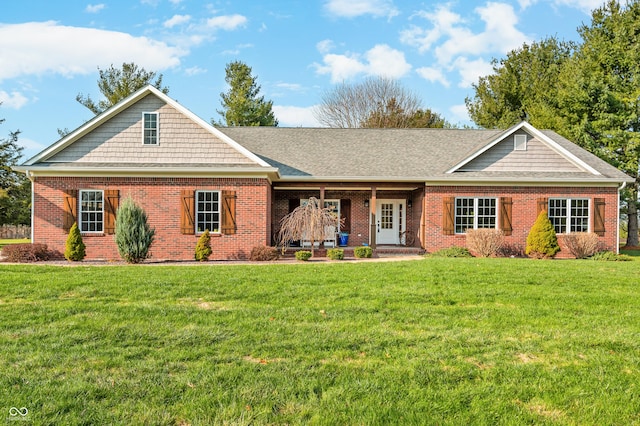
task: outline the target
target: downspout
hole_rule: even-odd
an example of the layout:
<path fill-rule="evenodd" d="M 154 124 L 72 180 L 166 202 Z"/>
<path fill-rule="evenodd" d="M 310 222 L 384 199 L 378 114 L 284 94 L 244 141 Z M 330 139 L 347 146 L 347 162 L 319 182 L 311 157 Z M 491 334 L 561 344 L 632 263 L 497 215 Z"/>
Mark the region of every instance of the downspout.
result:
<path fill-rule="evenodd" d="M 28 179 L 30 180 L 31 184 L 31 214 L 30 223 L 31 221 L 30 238 L 32 244 L 34 241 L 34 210 L 35 206 L 34 199 L 34 193 L 35 177 L 32 171 L 26 170 L 25 173 Z"/>
<path fill-rule="evenodd" d="M 620 245 L 619 247 L 620 241 L 619 236 L 620 230 L 620 226 L 621 198 L 621 192 L 626 186 L 627 182 L 623 181 L 621 185 L 618 189 L 618 198 L 617 196 L 618 207 L 617 212 L 618 210 L 617 220 L 616 241 L 616 246 L 617 248 L 616 253 L 619 254 L 620 252 Z"/>
<path fill-rule="evenodd" d="M 426 250 L 426 216 L 427 190 L 426 182 L 423 191 L 422 210 L 420 222 L 420 242 L 421 248 Z"/>

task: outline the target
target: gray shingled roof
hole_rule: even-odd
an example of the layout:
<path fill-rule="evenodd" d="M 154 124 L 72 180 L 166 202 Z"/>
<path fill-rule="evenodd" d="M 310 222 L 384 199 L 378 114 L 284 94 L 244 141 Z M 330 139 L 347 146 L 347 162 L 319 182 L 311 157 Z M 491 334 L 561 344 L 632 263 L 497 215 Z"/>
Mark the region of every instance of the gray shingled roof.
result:
<path fill-rule="evenodd" d="M 359 179 L 386 178 L 390 180 L 455 180 L 459 179 L 532 180 L 630 180 L 630 178 L 612 166 L 551 131 L 544 131 L 545 135 L 555 140 L 564 148 L 600 172 L 603 176 L 597 176 L 587 172 L 569 173 L 528 172 L 524 173 L 495 173 L 483 172 L 446 174 L 445 172 L 494 140 L 502 134 L 501 130 L 454 129 L 344 129 L 310 128 L 246 127 L 220 128 L 220 130 L 273 166 L 278 168 L 283 179 L 302 179 L 306 178 L 355 180 Z"/>

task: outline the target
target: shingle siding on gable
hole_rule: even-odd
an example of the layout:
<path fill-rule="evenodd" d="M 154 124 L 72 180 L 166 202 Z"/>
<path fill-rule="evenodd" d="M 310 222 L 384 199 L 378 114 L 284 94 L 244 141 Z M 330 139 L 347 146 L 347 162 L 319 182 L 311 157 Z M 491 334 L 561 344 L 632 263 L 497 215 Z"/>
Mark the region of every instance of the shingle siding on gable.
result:
<path fill-rule="evenodd" d="M 520 171 L 543 172 L 582 172 L 579 168 L 543 143 L 539 140 L 528 135 L 527 148 L 525 151 L 518 151 L 514 150 L 514 136 L 512 135 L 499 143 L 460 169 L 458 171 L 485 171 L 489 172 L 496 171 Z M 518 132 L 515 134 L 527 134 L 524 132 Z"/>
<path fill-rule="evenodd" d="M 161 100 L 154 96 L 147 96 L 48 160 L 52 162 L 72 162 L 131 163 L 200 164 L 204 163 L 217 164 L 254 164 L 249 159 Z M 142 112 L 159 112 L 159 145 L 147 146 L 142 145 Z"/>

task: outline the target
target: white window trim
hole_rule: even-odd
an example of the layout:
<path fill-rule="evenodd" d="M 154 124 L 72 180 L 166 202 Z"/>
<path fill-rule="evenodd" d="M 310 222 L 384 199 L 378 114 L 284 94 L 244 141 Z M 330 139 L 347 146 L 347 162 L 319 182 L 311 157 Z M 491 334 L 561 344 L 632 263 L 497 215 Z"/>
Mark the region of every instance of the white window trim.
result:
<path fill-rule="evenodd" d="M 159 130 L 160 125 L 159 120 L 159 113 L 157 112 L 142 112 L 142 145 L 145 146 L 158 146 L 159 144 L 160 128 Z M 145 116 L 147 115 L 155 115 L 156 119 L 155 121 L 156 123 L 155 131 L 156 131 L 155 143 L 151 144 L 146 144 L 145 141 Z"/>
<path fill-rule="evenodd" d="M 564 235 L 571 234 L 571 220 L 572 216 L 571 215 L 572 203 L 575 201 L 587 201 L 587 232 L 591 232 L 591 216 L 592 202 L 590 198 L 577 198 L 555 197 L 551 197 L 548 199 L 547 210 L 548 214 L 551 210 L 551 200 L 567 200 L 566 215 L 565 217 L 566 221 L 565 227 L 565 231 L 557 234 Z M 550 215 L 548 219 L 551 219 Z"/>
<path fill-rule="evenodd" d="M 103 190 L 89 189 L 85 189 L 83 190 L 79 190 L 78 195 L 78 204 L 77 221 L 79 230 L 83 234 L 104 234 L 105 214 L 104 207 L 105 203 L 104 192 Z M 83 227 L 82 214 L 83 213 L 82 206 L 82 194 L 88 192 L 100 192 L 102 196 L 102 208 L 101 212 L 102 216 L 102 230 L 98 231 L 82 231 Z"/>
<path fill-rule="evenodd" d="M 473 225 L 473 230 L 482 229 L 498 229 L 499 225 L 499 199 L 496 197 L 456 197 L 454 200 L 454 235 L 465 235 L 467 232 L 457 232 L 457 201 L 460 199 L 473 199 L 474 201 L 473 210 L 474 208 Z M 495 226 L 492 228 L 478 228 L 478 221 L 479 217 L 478 213 L 479 209 L 478 205 L 480 199 L 491 199 L 495 200 L 495 207 L 496 211 L 495 218 Z"/>
<path fill-rule="evenodd" d="M 196 235 L 201 235 L 205 231 L 198 231 L 198 212 L 199 214 L 198 205 L 198 194 L 201 193 L 209 193 L 209 192 L 218 194 L 218 229 L 213 229 L 209 230 L 210 233 L 215 234 L 221 234 L 222 218 L 222 192 L 219 190 L 196 190 L 195 193 L 194 223 L 195 231 Z"/>
<path fill-rule="evenodd" d="M 514 137 L 514 151 L 527 151 L 527 141 L 528 139 L 526 134 L 515 134 Z"/>

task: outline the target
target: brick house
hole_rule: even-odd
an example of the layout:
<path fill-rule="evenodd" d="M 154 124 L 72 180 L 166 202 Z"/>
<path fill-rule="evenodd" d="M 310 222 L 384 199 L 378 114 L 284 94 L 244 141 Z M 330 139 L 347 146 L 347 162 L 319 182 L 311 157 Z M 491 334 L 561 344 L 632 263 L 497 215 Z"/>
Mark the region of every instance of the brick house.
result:
<path fill-rule="evenodd" d="M 554 132 L 537 130 L 525 121 L 507 130 L 433 129 L 352 129 L 255 127 L 245 128 L 215 128 L 166 95 L 149 85 L 80 127 L 18 167 L 31 178 L 33 191 L 32 240 L 63 252 L 68 230 L 77 221 L 87 248 L 87 259 L 119 259 L 113 236 L 116 210 L 122 197 L 131 197 L 145 210 L 157 235 L 150 251 L 154 259 L 192 260 L 198 235 L 208 228 L 212 233 L 213 259 L 245 259 L 255 245 L 272 245 L 282 217 L 310 197 L 317 197 L 345 220 L 338 231 L 348 233 L 350 246 L 368 244 L 373 247 L 410 245 L 430 251 L 452 246 L 464 246 L 466 229 L 487 227 L 501 229 L 512 247 L 523 249 L 528 233 L 540 210 L 547 210 L 562 243 L 563 234 L 580 231 L 597 233 L 604 249 L 618 251 L 619 190 L 633 179 Z"/>

